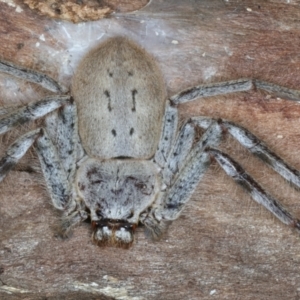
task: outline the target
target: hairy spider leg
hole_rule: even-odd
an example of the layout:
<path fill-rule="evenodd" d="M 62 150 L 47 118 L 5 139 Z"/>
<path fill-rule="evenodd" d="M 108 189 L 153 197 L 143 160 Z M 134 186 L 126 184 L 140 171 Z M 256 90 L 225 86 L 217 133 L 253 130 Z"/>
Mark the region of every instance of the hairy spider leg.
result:
<path fill-rule="evenodd" d="M 40 118 L 65 104 L 69 102 L 70 98 L 69 96 L 59 96 L 57 97 L 49 97 L 39 101 L 35 103 L 29 104 L 24 107 L 20 108 L 13 112 L 8 115 L 3 116 L 0 120 L 0 134 L 4 133 L 16 127 L 17 126 L 36 119 Z M 1 175 L 1 179 L 2 181 L 8 172 L 25 154 L 31 145 L 32 145 L 39 135 L 40 129 L 37 131 L 35 130 L 26 134 L 21 137 L 10 146 L 6 152 L 0 163 Z"/>
<path fill-rule="evenodd" d="M 300 91 L 287 88 L 271 83 L 254 79 L 239 79 L 235 80 L 196 86 L 186 89 L 175 95 L 170 98 L 171 102 L 176 105 L 182 103 L 195 100 L 197 98 L 209 97 L 214 96 L 227 94 L 229 93 L 247 91 L 256 88 L 260 89 L 276 94 L 276 95 L 290 100 L 299 101 L 300 99 Z"/>
<path fill-rule="evenodd" d="M 192 151 L 187 155 L 183 155 L 176 161 L 179 149 L 185 141 L 181 136 L 186 138 L 189 133 L 194 138 L 194 131 L 188 130 L 187 123 L 182 127 L 176 139 L 178 117 L 176 105 L 199 98 L 249 90 L 255 87 L 268 91 L 292 100 L 299 101 L 300 96 L 299 91 L 286 88 L 263 81 L 247 79 L 237 80 L 193 87 L 171 97 L 169 102 L 167 102 L 162 133 L 157 152 L 154 159 L 163 169 L 163 182 L 170 185 L 170 189 L 161 193 L 156 206 L 149 212 L 143 214 L 142 221 L 153 235 L 159 236 L 165 229 L 168 222 L 176 219 L 183 209 L 211 162 L 212 158 L 216 160 L 226 172 L 230 176 L 245 188 L 252 195 L 253 199 L 264 206 L 284 223 L 300 229 L 300 221 L 294 217 L 285 209 L 281 203 L 266 192 L 244 170 L 241 166 L 226 154 L 213 148 L 220 142 L 221 132 L 228 132 L 246 148 L 259 157 L 268 164 L 277 172 L 296 187 L 300 187 L 300 172 L 289 166 L 256 137 L 246 129 L 231 122 L 203 117 L 197 117 L 190 119 L 192 123 L 207 130 L 193 149 L 189 138 L 186 147 L 184 145 L 181 150 L 186 154 Z M 183 166 L 181 170 L 175 166 Z"/>
<path fill-rule="evenodd" d="M 290 166 L 282 159 L 267 147 L 265 143 L 260 140 L 253 134 L 249 131 L 241 126 L 237 125 L 232 122 L 224 120 L 220 120 L 223 127 L 243 146 L 248 150 L 267 164 L 297 189 L 300 189 L 300 172 L 296 169 Z M 216 121 L 215 119 L 206 117 L 196 117 L 191 119 L 196 124 L 204 129 L 207 129 L 210 123 Z"/>
<path fill-rule="evenodd" d="M 25 67 L 18 66 L 10 62 L 5 61 L 1 60 L 0 63 L 0 72 L 6 73 L 16 77 L 19 78 L 23 79 L 30 82 L 36 83 L 43 87 L 43 88 L 47 89 L 56 93 L 60 93 L 64 91 L 64 88 L 60 86 L 57 82 L 48 76 L 39 72 L 32 70 L 24 68 Z"/>

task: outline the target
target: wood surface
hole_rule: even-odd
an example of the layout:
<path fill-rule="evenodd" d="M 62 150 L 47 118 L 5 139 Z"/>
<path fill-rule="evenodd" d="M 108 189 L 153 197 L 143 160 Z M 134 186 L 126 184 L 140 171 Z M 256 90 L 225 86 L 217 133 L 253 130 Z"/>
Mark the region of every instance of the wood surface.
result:
<path fill-rule="evenodd" d="M 23 7 L 23 3 L 24 3 L 38 14 L 52 18 L 70 21 L 70 22 L 77 23 L 85 21 L 93 21 L 101 19 L 107 17 L 111 14 L 115 12 L 129 12 L 138 10 L 145 6 L 150 0 L 111 0 L 107 1 L 91 0 L 44 0 L 17 0 L 16 3 L 20 3 Z"/>
<path fill-rule="evenodd" d="M 142 228 L 138 230 L 135 243 L 131 249 L 99 248 L 91 243 L 89 224 L 83 224 L 74 230 L 73 236 L 67 240 L 60 240 L 54 232 L 59 215 L 51 206 L 32 152 L 8 177 L 0 186 L 0 299 L 160 299 L 164 300 L 195 299 L 300 299 L 300 234 L 281 223 L 255 202 L 214 164 L 206 174 L 180 217 L 170 227 L 166 236 L 160 242 L 153 242 L 145 237 Z M 258 78 L 300 90 L 300 1 L 260 1 L 256 0 L 216 1 L 154 0 L 142 10 L 127 14 L 120 13 L 96 22 L 76 25 L 52 20 L 40 16 L 13 1 L 1 0 L 0 5 L 0 57 L 46 73 L 68 87 L 79 59 L 90 48 L 107 36 L 125 35 L 136 41 L 155 56 L 163 72 L 169 95 L 196 84 L 248 77 Z M 279 98 L 262 91 L 252 91 L 195 101 L 179 107 L 182 117 L 204 115 L 229 119 L 247 128 L 264 141 L 279 155 L 296 168 L 300 169 L 299 142 L 300 108 L 299 103 Z M 283 202 L 287 208 L 300 218 L 300 192 L 293 189 L 281 178 L 228 137 L 221 148 L 242 164 L 265 188 Z M 18 105 L 40 99 L 47 91 L 0 73 L 0 100 L 5 106 Z M 2 150 L 20 132 L 14 132 L 2 138 Z M 74 47 L 84 45 L 75 58 Z M 21 128 L 22 133 L 29 129 Z"/>

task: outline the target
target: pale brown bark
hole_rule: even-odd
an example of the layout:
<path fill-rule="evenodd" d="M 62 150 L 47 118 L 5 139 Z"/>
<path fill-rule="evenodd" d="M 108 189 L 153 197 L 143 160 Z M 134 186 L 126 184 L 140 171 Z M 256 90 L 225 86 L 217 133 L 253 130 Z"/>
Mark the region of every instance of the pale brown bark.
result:
<path fill-rule="evenodd" d="M 56 237 L 54 229 L 58 216 L 39 184 L 39 174 L 14 170 L 1 186 L 0 217 L 0 299 L 232 299 L 300 299 L 300 258 L 299 253 L 300 235 L 283 225 L 262 208 L 253 202 L 250 197 L 214 164 L 205 176 L 179 219 L 173 223 L 166 236 L 161 241 L 153 243 L 144 237 L 143 230 L 138 230 L 136 242 L 130 250 L 107 248 L 99 248 L 91 243 L 89 226 L 84 224 L 77 228 L 70 239 L 63 241 Z M 134 38 L 156 57 L 162 69 L 170 95 L 195 84 L 245 77 L 255 77 L 293 88 L 299 88 L 300 76 L 300 7 L 296 2 L 286 3 L 282 1 L 216 1 L 152 0 L 151 4 L 142 10 L 128 15 L 122 14 L 99 22 L 97 26 L 103 26 L 109 35 L 124 34 Z M 229 119 L 247 128 L 263 140 L 277 153 L 298 169 L 300 168 L 299 144 L 300 105 L 294 102 L 278 99 L 260 91 L 253 91 L 197 101 L 179 107 L 183 118 L 199 115 L 205 115 Z M 34 14 L 29 8 L 17 13 L 16 7 L 7 5 L 6 1 L 0 1 L 0 30 L 1 34 L 0 57 L 45 72 L 56 79 L 62 66 L 60 57 L 51 57 L 45 49 L 49 48 L 60 51 L 67 49 L 66 37 L 49 35 L 49 30 L 64 25 Z M 275 195 L 300 218 L 300 194 L 231 139 L 227 139 L 222 148 L 239 162 L 268 190 Z M 21 92 L 11 93 L 6 88 L 7 75 L 0 74 L 1 89 L 0 93 L 1 101 L 6 104 L 36 100 L 46 92 L 34 88 L 33 99 L 27 96 L 28 85 L 16 80 Z M 70 84 L 70 77 L 61 75 L 64 85 Z M 43 47 L 36 47 L 37 42 L 42 43 Z M 41 42 L 40 35 L 47 37 Z"/>

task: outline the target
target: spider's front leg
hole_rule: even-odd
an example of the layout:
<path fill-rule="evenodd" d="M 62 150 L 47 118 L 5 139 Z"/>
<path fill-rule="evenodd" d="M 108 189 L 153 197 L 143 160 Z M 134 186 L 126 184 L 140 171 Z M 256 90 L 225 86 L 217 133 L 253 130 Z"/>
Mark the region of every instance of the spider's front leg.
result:
<path fill-rule="evenodd" d="M 291 100 L 299 101 L 300 97 L 300 91 L 291 89 L 278 85 L 268 82 L 263 81 L 256 79 L 249 79 L 240 79 L 197 86 L 195 87 L 189 88 L 175 95 L 170 98 L 173 104 L 177 105 L 178 104 L 183 103 L 194 100 L 198 98 L 208 97 L 238 92 L 248 91 L 255 88 L 270 92 L 280 97 Z"/>

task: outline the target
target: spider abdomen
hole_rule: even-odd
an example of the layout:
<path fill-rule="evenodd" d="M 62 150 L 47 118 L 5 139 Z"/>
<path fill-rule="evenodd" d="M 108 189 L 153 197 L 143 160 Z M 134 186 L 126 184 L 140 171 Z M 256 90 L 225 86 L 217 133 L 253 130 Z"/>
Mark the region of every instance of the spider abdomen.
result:
<path fill-rule="evenodd" d="M 154 155 L 160 137 L 165 101 L 165 88 L 161 73 L 153 58 L 138 46 L 125 38 L 120 38 L 109 39 L 91 52 L 82 60 L 74 77 L 72 92 L 78 108 L 78 120 L 79 132 L 83 146 L 89 156 L 100 158 L 131 157 L 141 159 L 147 159 Z"/>

